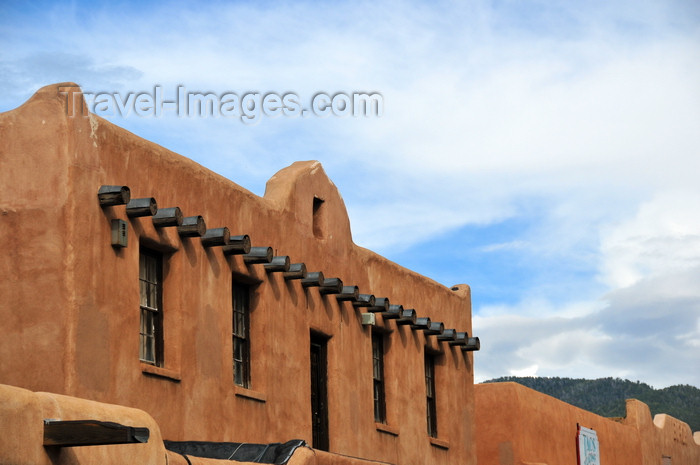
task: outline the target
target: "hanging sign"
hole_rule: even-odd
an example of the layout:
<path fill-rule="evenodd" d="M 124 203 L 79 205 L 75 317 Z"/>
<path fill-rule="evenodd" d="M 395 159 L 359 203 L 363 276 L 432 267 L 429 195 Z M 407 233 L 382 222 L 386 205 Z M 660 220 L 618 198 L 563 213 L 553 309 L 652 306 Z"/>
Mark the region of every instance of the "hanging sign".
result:
<path fill-rule="evenodd" d="M 577 438 L 578 465 L 600 465 L 600 461 L 599 444 L 596 431 L 579 425 L 578 429 Z"/>

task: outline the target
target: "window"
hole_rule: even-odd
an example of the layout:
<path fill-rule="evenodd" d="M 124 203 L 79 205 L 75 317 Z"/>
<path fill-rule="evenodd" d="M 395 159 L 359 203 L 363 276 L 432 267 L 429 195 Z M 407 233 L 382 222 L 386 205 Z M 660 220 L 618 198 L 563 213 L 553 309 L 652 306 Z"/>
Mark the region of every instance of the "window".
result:
<path fill-rule="evenodd" d="M 312 219 L 313 233 L 315 237 L 321 239 L 325 237 L 325 230 L 326 222 L 324 212 L 324 200 L 320 198 L 315 196 L 313 199 L 313 210 Z"/>
<path fill-rule="evenodd" d="M 233 311 L 232 316 L 233 368 L 235 384 L 246 388 L 250 388 L 250 330 L 249 325 L 250 303 L 250 290 L 248 286 L 236 283 L 233 283 L 232 290 Z"/>
<path fill-rule="evenodd" d="M 374 403 L 374 414 L 375 422 L 382 423 L 386 423 L 385 387 L 384 384 L 384 335 L 380 333 L 372 333 L 372 340 L 373 375 Z"/>
<path fill-rule="evenodd" d="M 140 360 L 151 365 L 161 366 L 163 361 L 162 305 L 162 256 L 158 253 L 141 247 L 140 252 L 139 272 L 140 290 Z"/>
<path fill-rule="evenodd" d="M 435 358 L 432 354 L 425 353 L 425 370 L 426 392 L 426 400 L 427 432 L 430 437 L 437 437 L 436 399 L 435 392 Z"/>
<path fill-rule="evenodd" d="M 321 335 L 312 333 L 310 344 L 311 407 L 312 427 L 312 448 L 327 451 L 329 450 L 328 408 L 327 387 L 327 338 Z"/>

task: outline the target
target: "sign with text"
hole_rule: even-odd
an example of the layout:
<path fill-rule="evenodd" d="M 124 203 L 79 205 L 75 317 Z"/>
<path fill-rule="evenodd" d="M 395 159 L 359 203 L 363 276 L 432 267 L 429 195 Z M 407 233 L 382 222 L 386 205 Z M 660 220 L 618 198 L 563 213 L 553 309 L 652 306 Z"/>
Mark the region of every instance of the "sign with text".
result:
<path fill-rule="evenodd" d="M 578 429 L 577 438 L 578 465 L 600 465 L 600 461 L 599 444 L 596 431 L 579 425 Z"/>

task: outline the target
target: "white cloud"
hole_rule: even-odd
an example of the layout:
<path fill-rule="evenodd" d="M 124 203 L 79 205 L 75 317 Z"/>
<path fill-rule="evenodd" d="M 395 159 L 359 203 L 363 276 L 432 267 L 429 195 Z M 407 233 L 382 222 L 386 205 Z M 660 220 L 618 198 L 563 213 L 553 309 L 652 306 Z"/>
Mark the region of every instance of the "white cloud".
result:
<path fill-rule="evenodd" d="M 641 204 L 634 216 L 611 225 L 602 232 L 601 243 L 602 262 L 601 267 L 601 279 L 613 288 L 629 286 L 646 277 L 658 276 L 699 266 L 700 262 L 700 219 L 697 214 L 700 203 L 700 190 L 672 190 L 657 193 L 651 200 Z"/>

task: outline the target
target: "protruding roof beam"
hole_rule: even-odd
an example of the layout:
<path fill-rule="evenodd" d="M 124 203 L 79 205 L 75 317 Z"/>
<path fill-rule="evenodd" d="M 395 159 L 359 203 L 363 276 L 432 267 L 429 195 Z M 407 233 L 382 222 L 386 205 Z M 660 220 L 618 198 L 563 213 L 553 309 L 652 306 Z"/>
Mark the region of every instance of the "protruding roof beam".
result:
<path fill-rule="evenodd" d="M 200 237 L 204 235 L 207 230 L 205 222 L 201 214 L 196 216 L 191 216 L 183 218 L 182 224 L 177 228 L 178 234 L 182 237 Z"/>
<path fill-rule="evenodd" d="M 422 331 L 429 330 L 429 329 L 431 321 L 430 318 L 426 317 L 418 317 L 420 318 L 416 318 L 415 324 L 411 325 L 411 328 L 415 330 L 424 330 Z"/>
<path fill-rule="evenodd" d="M 442 333 L 441 334 L 437 336 L 437 340 L 440 341 L 450 341 L 455 339 L 456 335 L 456 330 L 454 329 L 444 329 Z"/>
<path fill-rule="evenodd" d="M 444 324 L 441 322 L 433 322 L 431 321 L 428 329 L 424 329 L 424 335 L 439 335 L 443 333 L 444 329 Z"/>
<path fill-rule="evenodd" d="M 222 227 L 218 228 L 208 229 L 205 233 L 201 238 L 202 246 L 207 247 L 223 246 L 227 245 L 229 241 L 230 235 L 229 229 L 226 227 Z"/>
<path fill-rule="evenodd" d="M 479 351 L 480 349 L 480 341 L 478 337 L 470 337 L 472 338 L 468 338 L 467 343 L 461 347 L 462 352 L 463 351 Z"/>
<path fill-rule="evenodd" d="M 416 321 L 417 316 L 416 315 L 415 309 L 405 309 L 401 312 L 401 316 L 396 321 L 396 325 L 414 325 Z"/>
<path fill-rule="evenodd" d="M 243 255 L 245 265 L 271 263 L 273 256 L 273 249 L 270 247 L 251 247 L 249 253 Z"/>
<path fill-rule="evenodd" d="M 325 295 L 330 294 L 341 294 L 343 286 L 342 280 L 338 278 L 325 278 L 319 289 L 320 293 Z"/>
<path fill-rule="evenodd" d="M 98 191 L 98 197 L 101 207 L 103 207 L 127 204 L 130 200 L 130 190 L 128 186 L 122 186 L 102 185 Z"/>
<path fill-rule="evenodd" d="M 303 279 L 307 277 L 307 272 L 305 263 L 294 263 L 290 265 L 289 270 L 283 273 L 283 276 L 285 280 Z"/>
<path fill-rule="evenodd" d="M 375 306 L 375 296 L 371 294 L 359 294 L 357 298 L 353 303 L 354 308 L 371 307 Z"/>
<path fill-rule="evenodd" d="M 132 218 L 137 217 L 152 216 L 157 213 L 157 205 L 156 200 L 152 197 L 147 198 L 131 199 L 126 205 L 126 213 L 128 217 Z"/>
<path fill-rule="evenodd" d="M 454 340 L 447 342 L 451 346 L 462 346 L 466 344 L 469 337 L 469 336 L 467 332 L 457 332 Z"/>
<path fill-rule="evenodd" d="M 343 286 L 341 292 L 335 297 L 339 301 L 356 301 L 359 296 L 359 290 L 358 286 Z"/>
<path fill-rule="evenodd" d="M 166 208 L 159 209 L 154 216 L 153 214 L 152 220 L 154 227 L 158 228 L 165 227 L 177 227 L 181 225 L 183 221 L 183 215 L 179 207 L 170 207 Z"/>
<path fill-rule="evenodd" d="M 403 306 L 401 305 L 389 305 L 389 307 L 387 311 L 381 312 L 382 317 L 384 320 L 401 318 L 400 317 L 403 310 Z"/>
<path fill-rule="evenodd" d="M 370 312 L 386 312 L 389 310 L 390 302 L 388 298 L 384 297 L 376 297 L 375 302 L 373 306 L 369 306 L 366 310 Z"/>
<path fill-rule="evenodd" d="M 237 235 L 235 236 L 230 236 L 227 244 L 223 246 L 223 253 L 226 255 L 232 255 L 249 254 L 251 250 L 251 241 L 249 235 Z"/>
<path fill-rule="evenodd" d="M 308 272 L 306 277 L 302 279 L 301 283 L 304 288 L 311 287 L 319 287 L 323 284 L 324 280 L 323 272 Z"/>
<path fill-rule="evenodd" d="M 290 266 L 290 260 L 289 256 L 274 256 L 270 262 L 271 263 L 264 264 L 264 268 L 266 272 L 285 272 L 289 270 Z"/>

